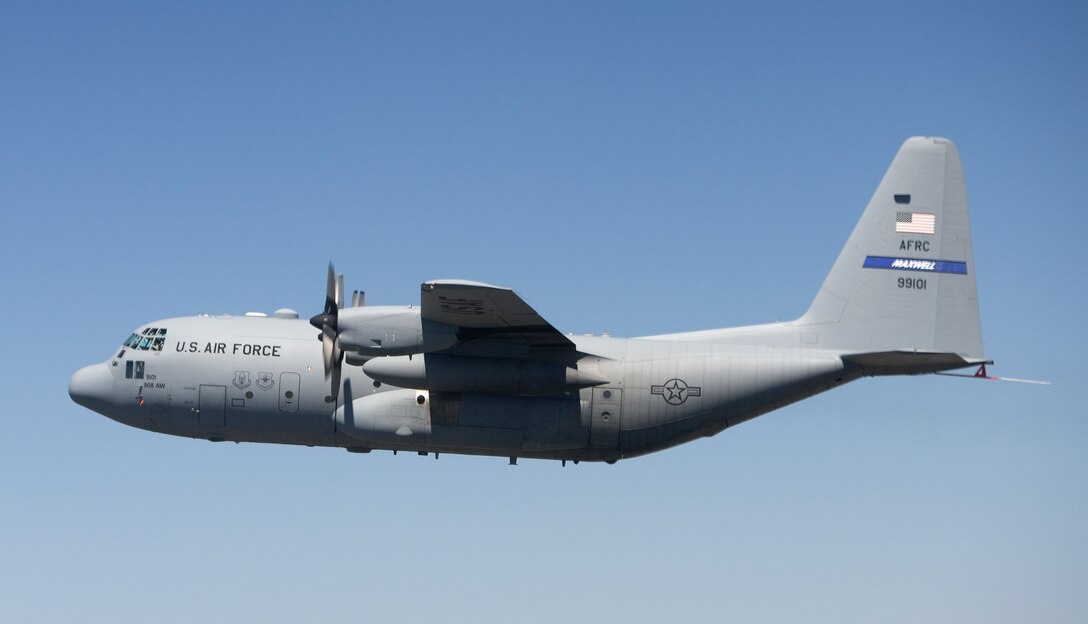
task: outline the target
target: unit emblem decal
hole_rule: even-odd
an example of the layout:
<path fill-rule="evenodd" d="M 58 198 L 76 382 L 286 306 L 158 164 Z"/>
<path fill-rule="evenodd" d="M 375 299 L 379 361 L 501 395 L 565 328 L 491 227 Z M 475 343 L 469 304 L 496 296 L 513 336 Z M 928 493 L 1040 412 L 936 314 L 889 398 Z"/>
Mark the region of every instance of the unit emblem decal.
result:
<path fill-rule="evenodd" d="M 274 383 L 272 372 L 259 372 L 257 379 L 256 384 L 260 389 L 265 390 L 271 389 Z"/>
<path fill-rule="evenodd" d="M 250 386 L 251 384 L 249 371 L 235 371 L 235 377 L 234 375 L 233 385 L 239 389 L 244 389 Z"/>

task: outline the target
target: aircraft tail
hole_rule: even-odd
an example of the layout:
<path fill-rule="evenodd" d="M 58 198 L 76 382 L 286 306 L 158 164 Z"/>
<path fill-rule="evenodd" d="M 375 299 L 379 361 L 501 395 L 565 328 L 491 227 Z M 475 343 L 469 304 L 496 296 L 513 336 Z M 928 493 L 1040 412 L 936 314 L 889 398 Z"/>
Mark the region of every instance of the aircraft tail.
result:
<path fill-rule="evenodd" d="M 800 330 L 802 343 L 846 352 L 845 359 L 865 368 L 871 373 L 924 372 L 964 366 L 984 360 L 964 175 L 957 147 L 946 138 L 912 137 L 903 144 L 806 314 L 791 325 Z"/>

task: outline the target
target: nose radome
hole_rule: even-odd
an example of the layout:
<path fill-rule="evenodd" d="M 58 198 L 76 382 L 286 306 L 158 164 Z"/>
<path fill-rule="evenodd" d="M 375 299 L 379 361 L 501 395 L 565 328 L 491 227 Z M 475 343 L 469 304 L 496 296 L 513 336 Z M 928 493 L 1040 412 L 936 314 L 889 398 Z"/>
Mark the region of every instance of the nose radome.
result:
<path fill-rule="evenodd" d="M 112 406 L 114 399 L 114 380 L 106 364 L 101 363 L 82 368 L 75 372 L 69 381 L 69 393 L 72 400 L 81 405 L 97 412 L 105 414 L 107 409 Z"/>

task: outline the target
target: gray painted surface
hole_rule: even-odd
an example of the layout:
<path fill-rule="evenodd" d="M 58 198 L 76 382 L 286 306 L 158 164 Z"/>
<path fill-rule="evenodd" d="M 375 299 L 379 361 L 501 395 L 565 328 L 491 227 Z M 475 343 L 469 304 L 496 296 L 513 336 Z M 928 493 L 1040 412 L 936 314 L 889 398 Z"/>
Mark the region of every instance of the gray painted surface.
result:
<path fill-rule="evenodd" d="M 153 322 L 134 333 L 161 338 L 158 348 L 143 348 L 150 341 L 137 339 L 109 361 L 76 371 L 68 387 L 74 401 L 133 427 L 197 438 L 348 447 L 355 452 L 376 449 L 605 461 L 649 453 L 707 435 L 866 375 L 915 374 L 960 368 L 984 361 L 963 173 L 956 147 L 948 140 L 915 137 L 903 144 L 806 314 L 791 322 L 636 338 L 563 336 L 510 289 L 461 280 L 424 282 L 419 306 L 343 307 L 343 285 L 330 274 L 326 310 L 309 322 L 291 317 L 185 317 Z M 325 335 L 327 357 L 313 327 Z"/>

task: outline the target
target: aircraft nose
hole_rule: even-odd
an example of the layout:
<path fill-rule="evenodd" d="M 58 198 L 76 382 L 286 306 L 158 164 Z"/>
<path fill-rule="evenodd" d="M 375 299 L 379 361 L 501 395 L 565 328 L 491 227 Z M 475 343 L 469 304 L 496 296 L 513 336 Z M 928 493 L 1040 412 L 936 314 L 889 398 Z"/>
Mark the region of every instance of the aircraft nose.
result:
<path fill-rule="evenodd" d="M 69 394 L 73 401 L 94 411 L 105 414 L 107 409 L 114 403 L 114 381 L 106 364 L 101 363 L 82 368 L 75 372 L 69 381 Z"/>

